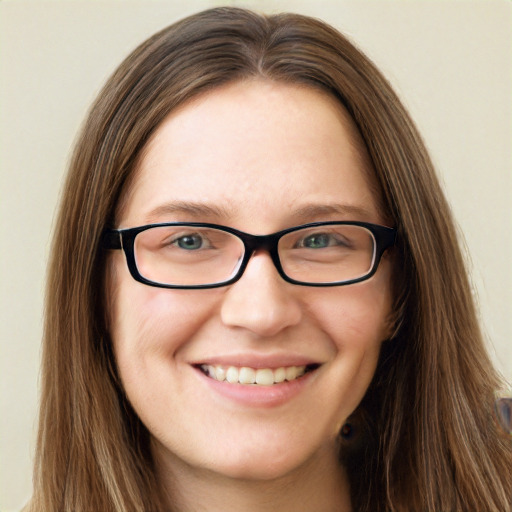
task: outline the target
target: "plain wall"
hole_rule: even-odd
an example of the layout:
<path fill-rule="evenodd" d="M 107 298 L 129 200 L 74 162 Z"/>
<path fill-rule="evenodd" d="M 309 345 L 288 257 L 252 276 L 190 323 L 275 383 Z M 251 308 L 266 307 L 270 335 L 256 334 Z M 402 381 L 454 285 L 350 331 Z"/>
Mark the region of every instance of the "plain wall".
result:
<path fill-rule="evenodd" d="M 31 461 L 35 436 L 44 279 L 52 223 L 71 145 L 87 108 L 107 76 L 129 51 L 153 32 L 192 12 L 221 3 L 213 1 L 118 0 L 102 1 L 1 1 L 0 5 L 0 301 L 0 510 L 18 510 L 31 495 Z M 321 17 L 349 35 L 372 58 L 392 82 L 418 124 L 433 157 L 467 245 L 475 290 L 492 356 L 508 380 L 512 382 L 512 228 L 512 3 L 508 0 L 455 1 L 364 1 L 260 1 L 224 2 L 271 12 L 289 10 Z"/>

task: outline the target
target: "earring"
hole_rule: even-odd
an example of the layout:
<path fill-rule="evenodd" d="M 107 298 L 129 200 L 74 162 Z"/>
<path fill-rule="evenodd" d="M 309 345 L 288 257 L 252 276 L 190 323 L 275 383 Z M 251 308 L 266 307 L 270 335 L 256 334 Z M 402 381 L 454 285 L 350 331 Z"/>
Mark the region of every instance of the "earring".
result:
<path fill-rule="evenodd" d="M 340 433 L 340 435 L 343 439 L 348 440 L 352 438 L 354 433 L 354 429 L 352 425 L 353 424 L 346 422 L 342 427 Z"/>

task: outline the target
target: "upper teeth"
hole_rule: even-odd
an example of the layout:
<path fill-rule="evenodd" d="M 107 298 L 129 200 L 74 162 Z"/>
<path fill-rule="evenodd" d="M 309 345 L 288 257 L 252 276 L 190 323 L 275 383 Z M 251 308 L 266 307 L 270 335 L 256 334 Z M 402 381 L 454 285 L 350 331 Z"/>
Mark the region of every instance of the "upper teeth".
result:
<path fill-rule="evenodd" d="M 266 368 L 260 369 L 256 369 L 248 367 L 242 367 L 210 365 L 202 365 L 201 368 L 207 375 L 219 381 L 226 381 L 230 383 L 248 384 L 269 385 L 282 382 L 286 380 L 290 381 L 304 375 L 307 366 L 296 366 L 282 367 L 275 369 Z"/>

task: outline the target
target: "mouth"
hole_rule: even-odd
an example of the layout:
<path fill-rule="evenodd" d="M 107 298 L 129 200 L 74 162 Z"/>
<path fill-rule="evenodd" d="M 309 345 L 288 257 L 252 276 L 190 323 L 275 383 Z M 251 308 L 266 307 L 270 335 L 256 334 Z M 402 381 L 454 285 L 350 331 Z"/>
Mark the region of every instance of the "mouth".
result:
<path fill-rule="evenodd" d="M 250 386 L 272 386 L 288 382 L 294 381 L 315 370 L 321 365 L 313 364 L 298 366 L 291 366 L 275 368 L 253 368 L 245 366 L 241 367 L 218 365 L 201 364 L 197 366 L 206 376 L 220 382 L 226 382 L 230 384 L 240 384 Z"/>

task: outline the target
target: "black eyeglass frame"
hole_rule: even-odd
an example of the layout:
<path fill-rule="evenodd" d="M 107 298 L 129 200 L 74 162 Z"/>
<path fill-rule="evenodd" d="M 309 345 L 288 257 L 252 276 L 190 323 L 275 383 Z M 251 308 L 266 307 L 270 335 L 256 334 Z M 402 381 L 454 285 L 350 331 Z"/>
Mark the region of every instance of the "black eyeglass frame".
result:
<path fill-rule="evenodd" d="M 373 276 L 376 272 L 382 256 L 386 249 L 394 245 L 396 238 L 396 229 L 376 224 L 356 221 L 330 221 L 310 223 L 290 228 L 266 235 L 252 235 L 227 226 L 209 223 L 191 222 L 158 223 L 123 229 L 106 229 L 103 235 L 102 242 L 103 248 L 114 250 L 122 249 L 125 254 L 128 267 L 131 275 L 136 281 L 151 286 L 170 289 L 205 289 L 221 287 L 232 284 L 240 279 L 246 268 L 250 259 L 255 251 L 262 249 L 268 252 L 280 276 L 287 282 L 302 286 L 322 287 L 343 286 L 364 281 Z M 236 274 L 228 280 L 216 283 L 196 285 L 178 285 L 164 284 L 149 280 L 140 274 L 136 264 L 134 245 L 136 236 L 143 231 L 153 228 L 166 226 L 183 226 L 212 228 L 232 234 L 238 237 L 244 243 L 244 255 Z M 365 275 L 346 281 L 319 283 L 299 281 L 289 277 L 283 270 L 278 253 L 278 245 L 280 238 L 289 233 L 308 228 L 331 225 L 345 225 L 360 226 L 370 231 L 375 240 L 374 255 L 371 269 Z"/>

